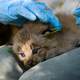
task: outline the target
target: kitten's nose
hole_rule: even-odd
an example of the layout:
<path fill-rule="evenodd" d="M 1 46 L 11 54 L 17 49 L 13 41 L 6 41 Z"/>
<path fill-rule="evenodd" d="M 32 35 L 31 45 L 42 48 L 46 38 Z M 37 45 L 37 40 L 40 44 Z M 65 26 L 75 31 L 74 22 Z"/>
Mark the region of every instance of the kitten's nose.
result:
<path fill-rule="evenodd" d="M 25 55 L 22 51 L 21 53 L 18 53 L 23 57 L 25 57 Z"/>
<path fill-rule="evenodd" d="M 19 52 L 18 55 L 20 61 L 24 61 L 24 60 L 26 56 L 24 52 Z"/>

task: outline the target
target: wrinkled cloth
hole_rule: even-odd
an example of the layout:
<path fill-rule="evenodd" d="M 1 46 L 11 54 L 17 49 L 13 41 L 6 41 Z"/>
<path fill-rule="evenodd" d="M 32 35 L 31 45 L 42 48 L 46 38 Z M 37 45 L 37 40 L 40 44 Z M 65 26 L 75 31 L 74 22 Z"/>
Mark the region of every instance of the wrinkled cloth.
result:
<path fill-rule="evenodd" d="M 76 24 L 80 26 L 80 7 L 73 10 L 74 17 L 75 15 Z"/>
<path fill-rule="evenodd" d="M 2 46 L 0 46 L 0 80 L 18 80 L 19 78 L 23 73 L 23 71 L 16 61 L 16 59 L 14 58 L 12 53 L 11 52 L 9 47 L 4 45 Z"/>
<path fill-rule="evenodd" d="M 80 48 L 79 48 L 72 50 L 68 52 L 54 58 L 47 60 L 46 61 L 39 64 L 35 66 L 29 70 L 24 73 L 20 78 L 19 80 L 80 80 Z"/>
<path fill-rule="evenodd" d="M 41 2 L 37 2 L 36 0 L 7 0 L 3 1 L 5 0 L 0 0 L 0 22 L 4 24 L 12 24 L 10 23 L 16 24 L 20 26 L 28 20 L 30 21 L 34 21 L 38 19 L 39 20 L 42 22 L 46 23 L 50 23 L 57 31 L 60 31 L 62 28 L 62 26 L 59 20 L 55 15 L 51 9 L 49 8 L 48 7 L 45 3 Z"/>

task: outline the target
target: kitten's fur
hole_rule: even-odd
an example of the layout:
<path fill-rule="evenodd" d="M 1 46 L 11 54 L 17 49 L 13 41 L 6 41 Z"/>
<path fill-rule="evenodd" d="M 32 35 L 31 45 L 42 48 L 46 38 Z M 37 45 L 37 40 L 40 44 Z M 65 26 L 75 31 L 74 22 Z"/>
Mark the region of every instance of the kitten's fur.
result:
<path fill-rule="evenodd" d="M 18 30 L 14 37 L 13 38 L 13 47 L 12 48 L 14 53 L 18 56 L 21 61 L 25 64 L 31 59 L 32 59 L 33 53 L 32 54 L 33 49 L 37 48 L 41 48 L 42 45 L 43 47 L 44 41 L 45 41 L 43 36 L 42 33 L 49 28 L 48 27 L 48 26 L 42 23 L 38 22 L 33 22 L 31 23 L 32 22 L 25 24 L 22 29 Z M 25 53 L 25 57 L 22 57 L 20 53 Z M 13 29 L 15 30 L 14 27 Z"/>
<path fill-rule="evenodd" d="M 46 60 L 47 59 L 54 57 L 63 53 L 79 46 L 80 44 L 80 30 L 78 26 L 76 25 L 74 17 L 72 14 L 68 14 L 64 12 L 61 12 L 57 13 L 57 15 L 58 17 L 62 23 L 63 27 L 63 30 L 60 32 L 54 33 L 54 32 L 42 34 L 42 32 L 48 28 L 49 27 L 45 24 L 33 22 L 34 23 L 25 24 L 23 28 L 19 30 L 13 39 L 13 50 L 19 58 L 24 64 L 25 65 L 33 66 L 34 65 L 38 63 Z M 25 57 L 20 57 L 22 56 L 18 53 L 23 52 L 25 53 Z M 43 26 L 46 29 L 42 29 Z M 40 29 L 41 26 L 41 31 Z"/>

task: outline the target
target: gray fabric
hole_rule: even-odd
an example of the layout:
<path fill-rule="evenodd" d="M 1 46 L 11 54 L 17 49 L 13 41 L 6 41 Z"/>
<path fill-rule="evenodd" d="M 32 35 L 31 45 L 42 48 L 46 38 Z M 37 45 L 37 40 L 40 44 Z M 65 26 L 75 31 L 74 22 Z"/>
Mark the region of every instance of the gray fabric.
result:
<path fill-rule="evenodd" d="M 42 63 L 41 63 L 29 70 L 23 74 L 19 80 L 80 80 L 80 48 L 73 50 L 62 55 L 51 59 Z"/>
<path fill-rule="evenodd" d="M 12 55 L 9 51 L 9 48 L 5 46 L 0 46 L 0 80 L 19 80 L 17 79 L 21 76 L 22 72 L 21 68 L 20 68 Z"/>

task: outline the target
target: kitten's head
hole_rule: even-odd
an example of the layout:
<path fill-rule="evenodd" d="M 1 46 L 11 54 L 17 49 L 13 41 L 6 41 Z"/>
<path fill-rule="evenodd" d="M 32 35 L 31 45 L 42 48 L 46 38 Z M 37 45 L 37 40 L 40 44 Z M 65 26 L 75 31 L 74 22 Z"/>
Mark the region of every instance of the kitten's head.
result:
<path fill-rule="evenodd" d="M 32 52 L 32 47 L 31 46 L 32 42 L 30 34 L 27 29 L 23 28 L 24 29 L 19 30 L 13 39 L 13 45 L 12 49 L 13 47 L 13 52 L 16 54 L 20 61 L 24 63 L 24 64 L 31 58 Z"/>
<path fill-rule="evenodd" d="M 26 26 L 24 27 L 20 30 L 19 30 L 13 39 L 13 52 L 16 54 L 20 61 L 21 61 L 25 64 L 29 62 L 32 58 L 32 57 L 35 53 L 36 55 L 39 49 L 40 50 L 41 49 L 43 45 L 41 44 L 43 44 L 45 40 L 41 34 L 44 28 L 45 27 L 46 27 L 45 30 L 47 29 L 46 24 L 45 26 L 42 24 L 36 23 L 31 24 L 29 25 L 28 23 L 28 27 Z M 39 26 L 39 30 L 37 32 L 37 30 Z M 39 31 L 39 35 L 38 33 Z"/>

